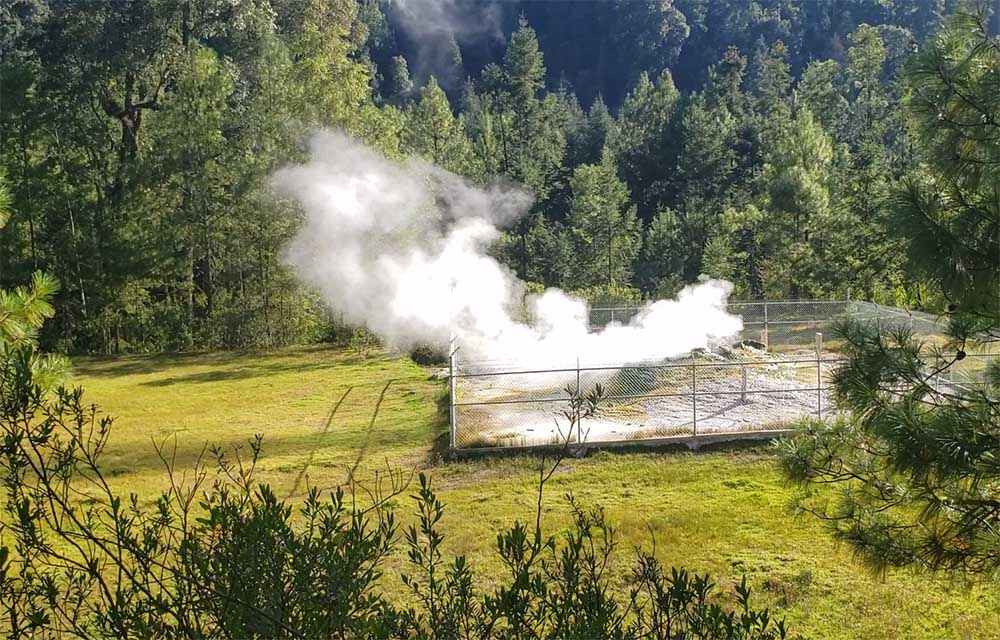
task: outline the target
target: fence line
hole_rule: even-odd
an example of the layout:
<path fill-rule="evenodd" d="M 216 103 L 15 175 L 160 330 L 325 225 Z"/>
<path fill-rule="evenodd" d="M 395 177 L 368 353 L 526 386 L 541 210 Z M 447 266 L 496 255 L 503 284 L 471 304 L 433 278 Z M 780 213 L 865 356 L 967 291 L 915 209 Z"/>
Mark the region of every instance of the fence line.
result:
<path fill-rule="evenodd" d="M 451 446 L 524 446 L 550 443 L 555 434 L 563 435 L 558 423 L 566 402 L 582 395 L 598 381 L 606 387 L 604 399 L 610 406 L 584 421 L 577 420 L 576 442 L 582 443 L 594 428 L 600 429 L 595 441 L 605 442 L 657 438 L 663 432 L 695 435 L 721 433 L 767 431 L 769 425 L 807 415 L 822 417 L 831 410 L 823 395 L 829 392 L 828 375 L 846 359 L 823 352 L 823 331 L 812 332 L 812 352 L 808 356 L 716 361 L 696 352 L 683 361 L 582 366 L 578 357 L 575 367 L 517 370 L 500 362 L 459 363 L 453 348 L 449 361 Z M 745 310 L 744 327 L 763 327 L 762 343 L 776 345 L 796 346 L 779 340 L 802 340 L 801 330 L 782 334 L 789 325 L 825 327 L 833 321 L 832 308 L 863 319 L 892 323 L 905 319 L 912 328 L 916 322 L 923 328 L 939 329 L 939 321 L 862 301 L 769 301 L 730 303 L 730 310 Z M 640 308 L 596 308 L 591 310 L 592 325 L 595 313 L 617 320 L 630 320 Z M 949 372 L 949 379 L 939 382 L 957 387 L 954 370 Z M 967 354 L 967 363 L 992 354 Z M 972 364 L 968 370 L 975 373 L 978 367 Z"/>
<path fill-rule="evenodd" d="M 456 370 L 455 377 L 460 378 L 493 377 L 526 375 L 537 374 L 572 373 L 579 371 L 607 371 L 661 369 L 685 369 L 692 366 L 690 362 L 663 362 L 658 361 L 646 363 L 633 363 L 625 365 L 607 365 L 566 368 L 523 370 L 480 371 L 474 372 L 462 372 L 460 365 Z M 702 367 L 746 367 L 791 364 L 814 363 L 817 358 L 808 358 L 784 359 L 752 361 L 713 360 L 709 363 L 700 363 L 695 366 Z M 838 356 L 824 356 L 822 362 L 837 362 L 844 360 Z"/>

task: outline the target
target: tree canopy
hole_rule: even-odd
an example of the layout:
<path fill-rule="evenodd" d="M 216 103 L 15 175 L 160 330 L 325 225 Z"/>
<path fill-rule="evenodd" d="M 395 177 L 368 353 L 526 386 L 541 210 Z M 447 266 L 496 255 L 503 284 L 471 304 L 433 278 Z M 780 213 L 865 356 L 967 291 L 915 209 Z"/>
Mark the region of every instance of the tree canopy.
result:
<path fill-rule="evenodd" d="M 498 240 L 492 252 L 534 286 L 627 287 L 646 297 L 668 294 L 710 272 L 731 279 L 740 297 L 848 296 L 931 308 L 945 301 L 929 293 L 931 281 L 946 277 L 908 264 L 887 213 L 895 184 L 927 180 L 915 147 L 926 142 L 905 126 L 900 103 L 936 114 L 948 85 L 936 84 L 928 66 L 922 95 L 904 88 L 899 75 L 914 46 L 932 36 L 950 6 L 943 1 L 828 0 L 807 3 L 767 0 L 749 12 L 742 3 L 693 0 L 556 4 L 540 2 L 450 3 L 440 30 L 429 36 L 411 16 L 382 0 L 129 1 L 110 3 L 22 0 L 9 5 L 3 38 L 0 161 L 9 181 L 11 221 L 0 233 L 0 286 L 11 288 L 41 269 L 60 280 L 55 317 L 39 337 L 60 349 L 105 352 L 276 345 L 319 338 L 334 319 L 282 264 L 282 251 L 298 225 L 298 211 L 267 193 L 267 177 L 279 166 L 303 156 L 303 134 L 318 127 L 337 127 L 393 158 L 419 156 L 478 183 L 504 178 L 531 192 L 535 205 Z M 941 141 L 946 158 L 958 157 L 941 175 L 983 171 L 957 134 Z M 945 113 L 955 121 L 992 116 L 955 104 Z M 977 273 L 971 252 L 948 278 Z"/>
<path fill-rule="evenodd" d="M 842 327 L 848 361 L 834 375 L 837 400 L 849 414 L 830 423 L 813 423 L 783 447 L 783 463 L 788 476 L 806 485 L 837 484 L 842 490 L 828 501 L 804 497 L 803 508 L 818 515 L 869 564 L 878 569 L 907 566 L 994 580 L 1000 570 L 1000 506 L 998 452 L 1000 445 L 1000 361 L 981 356 L 1000 340 L 1000 134 L 1000 42 L 989 27 L 989 11 L 981 7 L 949 16 L 944 28 L 907 62 L 903 113 L 920 162 L 892 188 L 889 198 L 890 223 L 903 235 L 908 269 L 926 279 L 947 299 L 948 341 L 937 345 L 915 337 L 909 328 L 850 323 Z M 979 372 L 975 380 L 962 376 L 963 370 Z"/>

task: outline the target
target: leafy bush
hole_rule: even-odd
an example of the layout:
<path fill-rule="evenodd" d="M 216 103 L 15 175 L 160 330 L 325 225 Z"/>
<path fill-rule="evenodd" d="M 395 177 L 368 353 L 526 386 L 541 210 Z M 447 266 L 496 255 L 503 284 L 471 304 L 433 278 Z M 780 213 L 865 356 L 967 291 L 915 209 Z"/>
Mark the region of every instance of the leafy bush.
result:
<path fill-rule="evenodd" d="M 614 396 L 627 396 L 647 394 L 651 393 L 663 385 L 661 370 L 649 367 L 630 367 L 617 370 L 608 380 L 607 385 L 608 394 Z"/>
<path fill-rule="evenodd" d="M 374 333 L 364 327 L 354 329 L 348 342 L 347 347 L 351 350 L 361 354 L 367 354 L 381 346 L 380 338 Z"/>
<path fill-rule="evenodd" d="M 642 292 L 633 287 L 613 284 L 609 285 L 604 284 L 573 290 L 572 294 L 588 301 L 594 307 L 628 307 L 641 305 L 643 301 Z"/>
<path fill-rule="evenodd" d="M 447 351 L 439 347 L 428 345 L 419 345 L 411 350 L 409 357 L 417 364 L 424 366 L 438 366 L 447 364 L 448 360 L 448 355 Z"/>
<path fill-rule="evenodd" d="M 419 518 L 402 535 L 410 566 L 402 579 L 416 603 L 405 608 L 388 599 L 379 586 L 385 562 L 400 541 L 393 505 L 409 484 L 401 473 L 384 474 L 369 488 L 353 484 L 325 499 L 313 488 L 298 509 L 300 520 L 293 525 L 293 508 L 254 478 L 262 438 L 235 452 L 212 451 L 213 464 L 200 460 L 194 474 L 181 476 L 168 466 L 169 488 L 149 507 L 111 491 L 98 463 L 113 422 L 84 405 L 80 389 L 47 393 L 34 383 L 27 349 L 3 361 L 0 382 L 0 465 L 4 494 L 0 554 L 0 628 L 14 637 L 42 634 L 82 637 L 399 638 L 784 638 L 784 625 L 752 606 L 746 582 L 738 586 L 735 610 L 725 608 L 709 578 L 663 567 L 651 554 L 640 554 L 624 595 L 610 587 L 617 540 L 601 509 L 587 510 L 567 496 L 574 524 L 560 536 L 544 535 L 540 523 L 544 484 L 561 462 L 560 456 L 539 479 L 537 517 L 533 524 L 516 523 L 496 537 L 504 572 L 491 578 L 492 586 L 481 591 L 471 565 L 462 557 L 446 559 L 442 551 L 444 507 L 422 473 L 414 500 Z"/>

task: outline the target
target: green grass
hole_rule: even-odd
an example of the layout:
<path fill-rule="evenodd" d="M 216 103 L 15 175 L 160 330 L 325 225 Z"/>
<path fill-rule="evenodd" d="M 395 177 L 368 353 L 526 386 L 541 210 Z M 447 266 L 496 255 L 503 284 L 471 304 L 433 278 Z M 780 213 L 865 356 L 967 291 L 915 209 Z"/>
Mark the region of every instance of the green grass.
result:
<path fill-rule="evenodd" d="M 484 583 L 501 568 L 492 550 L 497 530 L 533 515 L 538 461 L 528 456 L 444 463 L 438 454 L 446 429 L 440 405 L 445 385 L 408 360 L 385 356 L 363 357 L 317 346 L 260 354 L 210 354 L 77 360 L 75 381 L 85 386 L 87 397 L 117 419 L 104 463 L 116 486 L 151 500 L 167 482 L 152 443 L 166 443 L 180 469 L 191 466 L 207 444 L 235 445 L 260 432 L 265 436 L 260 478 L 275 486 L 279 495 L 303 495 L 307 483 L 328 490 L 345 481 L 349 468 L 362 480 L 388 465 L 427 470 L 447 506 L 444 527 L 450 552 L 467 554 Z M 654 535 L 657 555 L 665 562 L 711 573 L 726 590 L 746 572 L 761 603 L 776 606 L 802 638 L 1000 638 L 1000 597 L 993 588 L 968 588 L 933 577 L 901 571 L 877 578 L 855 562 L 847 549 L 835 545 L 816 521 L 791 515 L 788 508 L 794 491 L 784 486 L 767 449 L 707 453 L 600 453 L 587 459 L 566 461 L 548 486 L 543 523 L 553 533 L 569 522 L 562 496 L 570 492 L 586 506 L 603 505 L 620 538 L 619 571 L 627 570 L 636 544 L 649 548 Z M 387 577 L 387 588 L 394 588 L 394 574 L 404 563 L 399 557 Z"/>

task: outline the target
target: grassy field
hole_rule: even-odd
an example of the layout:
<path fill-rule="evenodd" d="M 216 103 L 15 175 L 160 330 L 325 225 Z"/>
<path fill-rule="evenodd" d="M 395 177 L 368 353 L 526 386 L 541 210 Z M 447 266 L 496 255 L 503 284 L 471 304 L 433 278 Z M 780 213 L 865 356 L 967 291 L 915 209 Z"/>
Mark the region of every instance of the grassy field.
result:
<path fill-rule="evenodd" d="M 408 360 L 379 355 L 365 357 L 319 346 L 259 354 L 209 354 L 76 360 L 75 382 L 85 386 L 87 397 L 117 419 L 104 461 L 116 487 L 152 499 L 166 483 L 164 468 L 153 447 L 163 443 L 179 469 L 192 466 L 207 444 L 235 445 L 260 432 L 265 435 L 260 479 L 273 484 L 279 495 L 302 496 L 308 483 L 328 490 L 345 481 L 351 469 L 362 481 L 387 465 L 427 470 L 447 506 L 444 527 L 451 552 L 467 554 L 484 581 L 500 568 L 492 549 L 497 529 L 533 515 L 537 459 L 523 457 L 444 463 L 439 453 L 447 430 L 441 407 L 445 385 Z M 569 521 L 561 496 L 571 492 L 585 505 L 603 505 L 620 536 L 619 568 L 626 569 L 636 544 L 648 547 L 652 530 L 658 555 L 664 562 L 709 572 L 727 589 L 745 572 L 756 590 L 758 602 L 778 607 L 801 638 L 1000 638 L 1000 594 L 989 588 L 970 589 L 935 578 L 903 572 L 875 578 L 854 562 L 848 550 L 834 545 L 816 522 L 791 516 L 788 507 L 794 492 L 783 485 L 767 449 L 705 453 L 605 453 L 565 462 L 548 487 L 544 522 L 549 531 L 557 531 Z"/>

